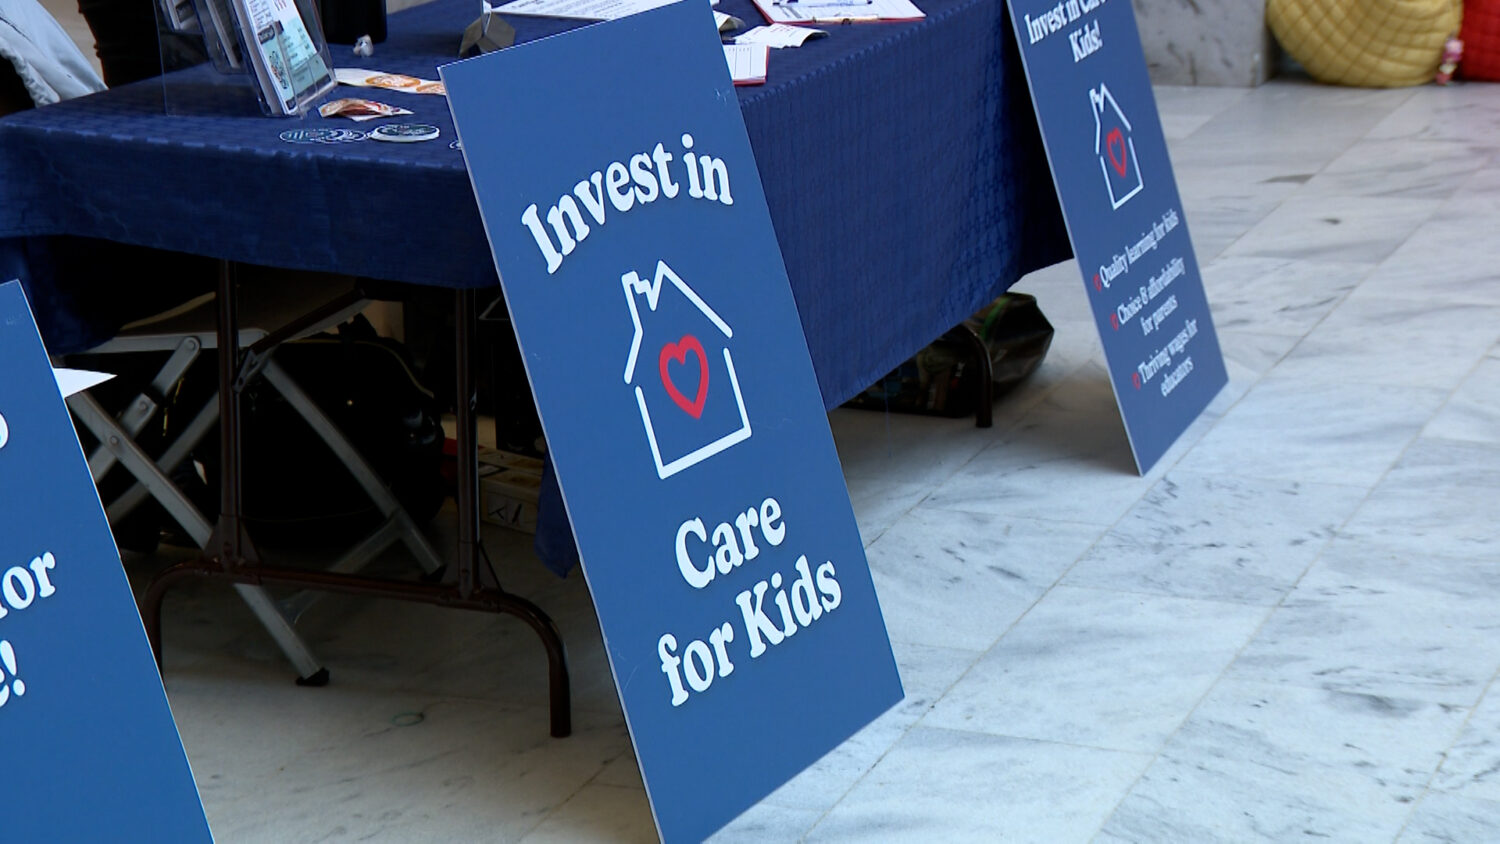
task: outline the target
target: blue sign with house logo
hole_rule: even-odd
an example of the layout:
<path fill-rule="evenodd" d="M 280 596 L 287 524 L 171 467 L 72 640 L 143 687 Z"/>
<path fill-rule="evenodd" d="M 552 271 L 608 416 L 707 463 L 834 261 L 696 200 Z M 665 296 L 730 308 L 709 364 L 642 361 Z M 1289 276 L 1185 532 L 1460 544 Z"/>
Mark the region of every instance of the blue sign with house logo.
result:
<path fill-rule="evenodd" d="M 751 437 L 751 429 L 729 342 L 734 330 L 663 261 L 658 262 L 653 278 L 644 279 L 633 270 L 621 276 L 634 330 L 625 371 L 625 383 L 632 385 L 658 475 L 664 479 Z M 652 336 L 668 336 L 682 329 L 680 339 L 662 344 L 653 366 L 649 359 L 641 366 L 640 354 L 649 329 Z M 710 403 L 709 383 L 716 385 Z M 645 343 L 648 357 L 655 344 Z"/>
<path fill-rule="evenodd" d="M 0 841 L 212 841 L 204 813 L 118 553 L 72 424 L 19 282 L 0 283 L 0 482 L 0 634 L 0 766 L 8 810 L 0 825 Z"/>
<path fill-rule="evenodd" d="M 1168 155 L 1130 0 L 1008 0 L 1043 140 L 1075 255 L 1083 275 L 1117 399 L 1139 471 L 1146 474 L 1228 381 Z"/>
<path fill-rule="evenodd" d="M 668 841 L 698 840 L 716 830 L 901 699 L 902 690 L 798 317 L 711 11 L 705 0 L 687 1 L 443 67 L 441 72 L 599 619 L 621 701 L 661 836 Z"/>

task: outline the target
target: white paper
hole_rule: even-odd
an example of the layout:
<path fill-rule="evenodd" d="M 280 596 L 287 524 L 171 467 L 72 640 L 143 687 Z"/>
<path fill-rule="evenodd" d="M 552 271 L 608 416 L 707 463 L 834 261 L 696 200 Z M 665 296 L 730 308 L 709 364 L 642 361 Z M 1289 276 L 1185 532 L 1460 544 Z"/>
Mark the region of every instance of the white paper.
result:
<path fill-rule="evenodd" d="M 359 87 L 369 87 L 420 94 L 446 95 L 446 89 L 441 81 L 424 79 L 376 70 L 369 70 L 354 68 L 337 68 L 334 73 L 336 81 L 340 84 Z"/>
<path fill-rule="evenodd" d="M 762 83 L 766 80 L 769 48 L 761 44 L 742 45 L 738 44 L 727 44 L 722 47 L 734 84 L 749 84 Z"/>
<path fill-rule="evenodd" d="M 785 24 L 772 24 L 772 25 L 756 27 L 735 38 L 735 44 L 764 44 L 772 48 L 800 47 L 806 41 L 813 38 L 827 36 L 825 31 L 803 26 L 793 26 Z"/>
<path fill-rule="evenodd" d="M 713 14 L 716 26 L 719 32 L 725 32 L 740 28 L 744 26 L 744 22 L 738 18 L 722 12 L 714 11 Z"/>
<path fill-rule="evenodd" d="M 782 0 L 755 0 L 757 6 L 771 23 L 801 24 L 890 20 L 898 21 L 917 20 L 925 17 L 924 13 L 909 0 Z"/>
<path fill-rule="evenodd" d="M 53 373 L 61 395 L 65 398 L 114 378 L 114 374 L 54 367 Z"/>
<path fill-rule="evenodd" d="M 667 5 L 677 0 L 515 0 L 497 7 L 493 11 L 504 14 L 589 20 L 614 20 Z"/>

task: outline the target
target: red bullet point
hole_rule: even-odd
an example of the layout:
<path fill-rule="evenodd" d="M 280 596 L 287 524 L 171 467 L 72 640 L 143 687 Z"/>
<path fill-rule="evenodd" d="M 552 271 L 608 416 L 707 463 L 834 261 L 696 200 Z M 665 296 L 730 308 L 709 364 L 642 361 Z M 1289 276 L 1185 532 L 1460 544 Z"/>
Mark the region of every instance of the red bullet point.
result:
<path fill-rule="evenodd" d="M 1096 273 L 1093 278 L 1095 290 L 1097 291 L 1101 289 L 1101 285 L 1100 276 Z"/>
<path fill-rule="evenodd" d="M 1118 318 L 1116 314 L 1112 313 L 1110 316 L 1110 322 L 1113 329 L 1118 330 L 1119 328 L 1119 323 Z"/>
<path fill-rule="evenodd" d="M 1132 373 L 1132 383 L 1136 389 L 1140 389 L 1141 385 L 1141 380 L 1138 372 L 1136 373 Z"/>

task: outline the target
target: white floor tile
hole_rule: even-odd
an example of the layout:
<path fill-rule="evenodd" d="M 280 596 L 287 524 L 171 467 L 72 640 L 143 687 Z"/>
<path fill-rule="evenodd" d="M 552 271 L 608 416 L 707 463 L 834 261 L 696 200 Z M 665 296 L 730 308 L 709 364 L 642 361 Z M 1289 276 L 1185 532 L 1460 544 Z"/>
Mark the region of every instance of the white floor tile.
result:
<path fill-rule="evenodd" d="M 979 656 L 978 652 L 898 643 L 893 644 L 905 693 L 904 700 L 860 731 L 848 741 L 793 778 L 762 801 L 765 805 L 817 812 L 819 817 L 833 807 L 932 707 L 969 668 Z"/>
<path fill-rule="evenodd" d="M 1433 792 L 1426 795 L 1414 812 L 1398 841 L 1402 844 L 1465 844 L 1500 840 L 1500 802 L 1466 798 L 1438 792 Z"/>
<path fill-rule="evenodd" d="M 809 842 L 995 842 L 1081 842 L 1089 839 L 1148 762 L 1149 756 L 955 731 L 918 727 L 908 734 L 808 836 Z"/>
<path fill-rule="evenodd" d="M 1488 560 L 1500 559 L 1500 496 L 1493 492 L 1500 489 L 1500 444 L 1441 440 L 1423 437 L 1414 442 L 1345 527 L 1344 534 L 1354 539 L 1368 541 L 1416 556 L 1427 554 Z"/>
<path fill-rule="evenodd" d="M 1500 306 L 1426 301 L 1370 295 L 1360 289 L 1336 307 L 1276 367 L 1277 376 L 1305 384 L 1344 382 L 1453 389 L 1500 338 Z"/>
<path fill-rule="evenodd" d="M 763 844 L 767 842 L 787 842 L 800 840 L 822 816 L 821 810 L 796 809 L 762 803 L 748 810 L 707 840 L 713 844 Z"/>
<path fill-rule="evenodd" d="M 1432 782 L 1432 789 L 1462 797 L 1500 802 L 1500 690 L 1492 685 L 1471 715 L 1460 736 L 1446 751 L 1443 763 Z"/>
<path fill-rule="evenodd" d="M 1475 704 L 1500 665 L 1500 646 L 1494 609 L 1500 597 L 1500 571 L 1491 560 L 1459 559 L 1392 550 L 1373 544 L 1338 539 L 1331 545 L 1226 672 L 1227 677 L 1382 697 L 1422 700 L 1465 708 Z"/>
<path fill-rule="evenodd" d="M 925 503 L 928 507 L 1041 519 L 1065 519 L 1099 525 L 1111 525 L 1152 483 L 1138 476 L 1107 376 L 1102 368 L 1090 363 L 1059 387 L 1015 425 L 934 490 Z"/>
<path fill-rule="evenodd" d="M 1391 254 L 1403 240 L 1437 211 L 1441 202 L 1429 199 L 1381 198 L 1299 195 L 1285 202 L 1227 249 L 1223 255 L 1241 257 L 1276 257 L 1315 261 L 1376 264 Z"/>
<path fill-rule="evenodd" d="M 889 634 L 894 641 L 978 650 L 986 649 L 1057 580 L 1102 533 L 1099 527 L 1081 523 L 1046 521 L 922 507 L 907 515 L 867 551 Z"/>
<path fill-rule="evenodd" d="M 1309 384 L 1272 373 L 1247 393 L 1179 463 L 1181 469 L 1203 474 L 1221 474 L 1369 487 L 1379 481 L 1446 398 L 1447 390 L 1332 382 Z"/>
<path fill-rule="evenodd" d="M 521 840 L 522 844 L 569 844 L 583 840 L 649 844 L 659 840 L 646 794 L 642 789 L 590 784 L 581 789 Z"/>
<path fill-rule="evenodd" d="M 1206 86 L 1180 86 L 1156 86 L 1155 93 L 1157 106 L 1165 135 L 1169 140 L 1187 137 L 1213 118 L 1238 104 L 1250 94 L 1250 89 Z"/>
<path fill-rule="evenodd" d="M 1238 331 L 1301 337 L 1318 325 L 1372 271 L 1368 265 L 1348 263 L 1328 263 L 1272 258 L 1222 258 L 1204 266 L 1203 277 L 1216 328 L 1221 332 Z"/>
<path fill-rule="evenodd" d="M 1364 842 L 1393 840 L 1441 758 L 1439 749 L 1460 726 L 1464 712 L 1423 702 L 1246 683 L 1224 683 L 1211 692 L 1123 801 L 1104 828 L 1103 842 L 1219 842 L 1317 840 Z"/>
<path fill-rule="evenodd" d="M 1307 183 L 1306 192 L 1314 194 L 1378 197 L 1401 197 L 1419 199 L 1445 199 L 1453 195 L 1472 174 L 1488 162 L 1493 153 L 1493 149 L 1462 141 L 1391 139 L 1360 140 Z"/>
<path fill-rule="evenodd" d="M 1413 308 L 1419 310 L 1428 303 L 1474 303 L 1490 305 L 1500 304 L 1500 239 L 1494 236 L 1494 221 L 1500 217 L 1500 203 L 1491 208 L 1480 208 L 1470 199 L 1453 199 L 1443 204 L 1435 216 L 1421 226 L 1370 274 L 1361 285 L 1361 294 L 1414 300 Z M 1500 186 L 1493 195 L 1500 198 Z"/>
<path fill-rule="evenodd" d="M 1481 360 L 1423 432 L 1424 437 L 1500 444 L 1500 358 L 1492 351 L 1490 355 Z"/>
<path fill-rule="evenodd" d="M 921 502 L 930 493 L 931 485 L 878 477 L 861 478 L 849 477 L 846 481 L 852 505 L 862 538 L 866 547 L 877 540 L 895 523 Z"/>
<path fill-rule="evenodd" d="M 978 429 L 972 418 L 951 419 L 857 409 L 839 408 L 830 413 L 829 418 L 846 476 L 853 478 L 872 478 L 930 486 L 945 479 L 999 435 L 1000 429 Z"/>
<path fill-rule="evenodd" d="M 619 754 L 630 742 L 622 725 L 575 718 L 575 734 L 565 741 L 553 740 L 532 712 L 505 710 L 489 703 L 364 693 L 353 705 L 325 699 L 319 720 L 321 737 L 300 749 L 290 740 L 275 738 L 285 712 L 265 712 L 276 696 L 263 694 L 240 696 L 224 720 L 240 719 L 259 726 L 259 736 L 246 735 L 243 744 L 222 747 L 216 760 L 205 756 L 190 727 L 183 732 L 199 781 L 221 766 L 243 772 L 219 779 L 219 787 L 203 790 L 211 826 L 218 840 L 274 842 L 335 839 L 402 841 L 515 840 L 531 830 L 587 783 L 608 759 Z M 257 742 L 272 742 L 284 749 L 285 759 L 274 769 L 242 769 L 240 755 Z M 213 741 L 226 740 L 217 724 Z"/>
<path fill-rule="evenodd" d="M 1261 607 L 1057 586 L 998 642 L 936 706 L 923 722 L 927 725 L 1136 752 L 1153 752 L 1175 730 L 1265 618 L 1268 610 Z"/>
<path fill-rule="evenodd" d="M 1063 581 L 1069 585 L 1266 605 L 1274 605 L 1289 591 L 1363 499 L 1367 491 L 1357 487 L 1173 473 L 1162 480 L 1078 562 Z"/>
<path fill-rule="evenodd" d="M 1500 129 L 1500 115 L 1494 108 L 1494 85 L 1480 83 L 1466 83 L 1442 87 L 1430 87 L 1414 92 L 1370 130 L 1369 137 L 1376 139 L 1429 140 L 1452 140 L 1491 145 Z"/>

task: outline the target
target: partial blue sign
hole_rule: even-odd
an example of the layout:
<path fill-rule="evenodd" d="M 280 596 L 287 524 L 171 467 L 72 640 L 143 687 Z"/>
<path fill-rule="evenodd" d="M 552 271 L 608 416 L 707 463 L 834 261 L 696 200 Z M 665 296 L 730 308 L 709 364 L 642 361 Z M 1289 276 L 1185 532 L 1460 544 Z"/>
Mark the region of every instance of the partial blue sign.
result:
<path fill-rule="evenodd" d="M 0 490 L 0 640 L 0 763 L 9 813 L 0 824 L 0 841 L 212 841 L 206 819 L 120 559 L 72 424 L 19 282 L 0 283 Z"/>
<path fill-rule="evenodd" d="M 441 72 L 565 500 L 659 831 L 666 841 L 698 840 L 722 826 L 901 699 L 902 691 L 793 299 L 709 4 L 691 0 L 444 67 Z"/>
<path fill-rule="evenodd" d="M 1009 6 L 1042 135 L 1073 249 L 1085 282 L 1118 403 L 1139 471 L 1146 474 L 1228 381 L 1166 147 L 1130 1 L 1119 0 L 1010 0 Z"/>

